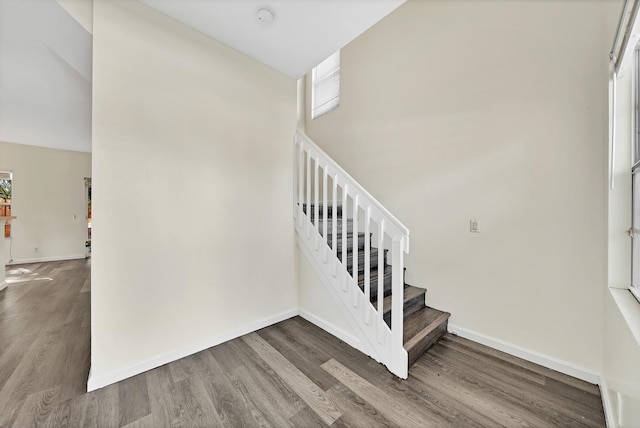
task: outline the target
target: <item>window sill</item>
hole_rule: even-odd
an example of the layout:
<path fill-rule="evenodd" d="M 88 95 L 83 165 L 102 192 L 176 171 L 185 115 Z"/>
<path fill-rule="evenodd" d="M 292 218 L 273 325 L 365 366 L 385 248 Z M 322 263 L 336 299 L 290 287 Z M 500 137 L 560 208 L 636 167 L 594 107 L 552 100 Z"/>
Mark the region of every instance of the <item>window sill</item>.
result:
<path fill-rule="evenodd" d="M 608 288 L 625 321 L 639 346 L 640 346 L 640 304 L 628 289 Z"/>

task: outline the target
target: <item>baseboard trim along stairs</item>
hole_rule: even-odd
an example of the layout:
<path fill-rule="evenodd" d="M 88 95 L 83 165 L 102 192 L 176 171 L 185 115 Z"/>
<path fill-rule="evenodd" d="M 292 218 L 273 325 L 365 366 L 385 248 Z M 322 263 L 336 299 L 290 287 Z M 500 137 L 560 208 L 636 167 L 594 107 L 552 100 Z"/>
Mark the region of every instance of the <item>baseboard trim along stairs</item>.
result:
<path fill-rule="evenodd" d="M 450 314 L 426 306 L 426 290 L 405 283 L 404 255 L 409 251 L 409 232 L 403 225 L 304 134 L 297 132 L 294 161 L 296 170 L 294 212 L 298 246 L 318 275 L 357 336 L 353 342 L 359 350 L 385 365 L 393 374 L 406 379 L 410 366 L 446 333 Z"/>

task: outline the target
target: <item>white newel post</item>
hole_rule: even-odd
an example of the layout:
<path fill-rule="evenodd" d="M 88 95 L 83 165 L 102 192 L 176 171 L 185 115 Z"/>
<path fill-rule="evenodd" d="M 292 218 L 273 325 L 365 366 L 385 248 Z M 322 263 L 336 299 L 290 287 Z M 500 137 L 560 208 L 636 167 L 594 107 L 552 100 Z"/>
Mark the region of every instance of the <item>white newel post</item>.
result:
<path fill-rule="evenodd" d="M 5 244 L 4 231 L 4 227 L 6 220 L 10 219 L 14 219 L 16 217 L 0 217 L 0 231 L 2 231 L 2 235 L 0 249 L 0 291 L 6 288 L 7 286 L 5 275 L 6 265 Z"/>
<path fill-rule="evenodd" d="M 406 379 L 408 375 L 408 356 L 406 351 L 403 346 L 403 321 L 404 269 L 404 239 L 399 236 L 395 236 L 392 241 L 391 255 L 392 259 L 392 299 L 391 322 L 392 359 L 393 361 L 389 367 L 392 372 L 402 379 Z"/>

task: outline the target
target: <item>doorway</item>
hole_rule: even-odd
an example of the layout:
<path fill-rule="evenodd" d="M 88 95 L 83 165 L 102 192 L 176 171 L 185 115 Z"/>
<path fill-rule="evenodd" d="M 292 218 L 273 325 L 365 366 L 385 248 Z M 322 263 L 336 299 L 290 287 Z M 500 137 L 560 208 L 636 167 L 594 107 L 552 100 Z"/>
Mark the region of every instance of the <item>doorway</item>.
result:
<path fill-rule="evenodd" d="M 91 247 L 92 225 L 92 191 L 91 178 L 85 178 L 85 186 L 86 208 L 86 213 L 87 229 L 85 244 L 85 258 L 89 258 L 91 255 Z"/>

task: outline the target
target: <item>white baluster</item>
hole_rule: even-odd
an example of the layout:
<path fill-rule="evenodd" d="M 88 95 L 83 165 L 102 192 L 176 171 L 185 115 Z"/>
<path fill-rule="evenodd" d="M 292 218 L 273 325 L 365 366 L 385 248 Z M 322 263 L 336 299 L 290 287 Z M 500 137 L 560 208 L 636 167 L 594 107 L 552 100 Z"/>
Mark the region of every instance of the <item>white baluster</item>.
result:
<path fill-rule="evenodd" d="M 391 314 L 392 348 L 403 348 L 403 302 L 404 298 L 403 263 L 404 252 L 403 251 L 403 238 L 400 236 L 393 236 L 391 252 L 392 254 L 392 303 Z"/>
<path fill-rule="evenodd" d="M 338 264 L 337 261 L 337 218 L 338 220 L 337 211 L 337 191 L 338 187 L 337 182 L 337 173 L 333 177 L 333 204 L 332 202 L 333 210 L 332 235 L 332 246 L 334 267 L 333 272 L 333 276 L 336 277 L 337 275 Z"/>
<path fill-rule="evenodd" d="M 356 194 L 353 198 L 353 222 L 352 245 L 352 272 L 353 282 L 355 285 L 352 290 L 352 294 L 353 298 L 352 301 L 354 308 L 358 306 L 360 293 L 359 295 L 358 278 L 359 278 L 358 253 L 358 233 L 359 195 Z"/>
<path fill-rule="evenodd" d="M 298 184 L 299 180 L 298 173 L 298 159 L 299 153 L 298 148 L 297 135 L 294 139 L 294 143 L 292 160 L 293 182 L 293 189 L 292 193 L 293 197 L 292 199 L 293 203 L 292 209 L 293 207 L 294 228 L 297 228 L 298 220 L 299 219 L 297 205 L 299 201 L 298 196 Z"/>
<path fill-rule="evenodd" d="M 314 202 L 313 206 L 314 212 L 314 225 L 315 231 L 314 235 L 315 249 L 317 251 L 319 247 L 319 240 L 318 236 L 319 232 L 319 228 L 318 224 L 319 220 L 319 206 L 318 208 L 319 200 L 319 157 L 315 157 L 314 180 Z"/>
<path fill-rule="evenodd" d="M 364 231 L 365 235 L 364 240 L 364 282 L 363 286 L 364 296 L 363 308 L 364 312 L 364 322 L 369 326 L 371 322 L 370 299 L 371 264 L 370 261 L 370 227 L 371 207 L 368 205 L 364 213 Z"/>
<path fill-rule="evenodd" d="M 307 236 L 308 240 L 311 236 L 311 175 L 311 155 L 310 151 L 306 151 L 306 165 L 307 163 L 306 170 L 306 216 Z"/>
<path fill-rule="evenodd" d="M 327 264 L 328 248 L 328 241 L 327 226 L 328 218 L 327 195 L 328 179 L 328 175 L 327 171 L 328 165 L 325 164 L 323 171 L 323 214 L 322 218 L 323 232 L 323 250 L 324 263 Z"/>
<path fill-rule="evenodd" d="M 342 202 L 343 200 L 342 207 L 343 211 L 342 212 L 342 260 L 341 258 L 342 265 L 342 269 L 344 277 L 343 286 L 343 291 L 347 292 L 348 286 L 349 276 L 347 270 L 347 219 L 346 215 L 345 210 L 347 210 L 347 204 L 348 184 L 345 183 L 343 187 Z"/>
<path fill-rule="evenodd" d="M 303 193 L 304 179 L 304 151 L 303 144 L 301 141 L 298 145 L 298 184 L 297 182 L 298 190 L 298 222 L 300 228 L 304 225 L 303 205 L 304 201 Z"/>
<path fill-rule="evenodd" d="M 384 310 L 384 276 L 385 272 L 384 259 L 384 244 L 385 224 L 385 220 L 381 218 L 378 228 L 378 273 L 377 296 L 377 308 L 378 330 L 378 340 L 381 345 L 384 341 L 384 337 L 383 333 L 386 328 L 383 316 Z"/>

